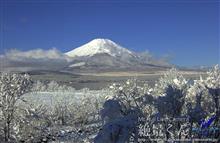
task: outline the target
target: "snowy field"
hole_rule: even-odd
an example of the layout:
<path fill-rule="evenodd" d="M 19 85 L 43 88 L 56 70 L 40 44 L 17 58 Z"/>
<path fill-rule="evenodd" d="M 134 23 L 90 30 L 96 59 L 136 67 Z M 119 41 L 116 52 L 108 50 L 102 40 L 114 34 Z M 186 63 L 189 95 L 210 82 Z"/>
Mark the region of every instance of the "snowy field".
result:
<path fill-rule="evenodd" d="M 23 101 L 19 102 L 19 108 L 33 108 L 33 111 L 39 107 L 44 107 L 40 110 L 46 110 L 45 114 L 48 116 L 55 116 L 53 120 L 54 120 L 53 125 L 50 129 L 53 133 L 51 138 L 49 142 L 55 142 L 53 143 L 64 142 L 90 142 L 97 134 L 100 127 L 101 129 L 101 120 L 99 116 L 99 112 L 102 107 L 102 104 L 106 101 L 106 97 L 112 96 L 114 94 L 108 90 L 95 90 L 81 89 L 83 90 L 61 91 L 33 92 L 25 94 L 23 97 Z M 65 123 L 58 122 L 62 120 L 56 118 L 61 118 L 65 118 Z M 61 112 L 64 112 L 63 116 Z M 47 134 L 51 134 L 51 132 Z"/>
<path fill-rule="evenodd" d="M 25 95 L 24 98 L 27 102 L 30 102 L 36 104 L 42 104 L 49 107 L 53 107 L 58 101 L 62 101 L 66 103 L 77 104 L 83 104 L 83 101 L 88 98 L 96 100 L 99 100 L 101 103 L 101 100 L 104 100 L 105 96 L 109 96 L 112 94 L 108 91 L 102 90 L 85 90 L 81 89 L 83 90 L 66 91 L 62 91 L 44 92 L 32 92 Z"/>

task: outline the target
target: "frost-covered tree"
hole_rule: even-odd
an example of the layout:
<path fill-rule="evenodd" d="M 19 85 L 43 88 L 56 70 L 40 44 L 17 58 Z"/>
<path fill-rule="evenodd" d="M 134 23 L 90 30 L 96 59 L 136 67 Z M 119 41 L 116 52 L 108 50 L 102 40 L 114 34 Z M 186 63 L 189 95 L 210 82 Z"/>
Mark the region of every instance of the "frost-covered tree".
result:
<path fill-rule="evenodd" d="M 206 83 L 206 87 L 208 90 L 208 92 L 211 96 L 214 103 L 216 120 L 215 119 L 215 124 L 219 124 L 218 121 L 219 121 L 220 113 L 220 69 L 218 65 L 215 66 L 215 67 L 208 72 L 207 73 L 208 77 L 207 75 Z"/>
<path fill-rule="evenodd" d="M 40 91 L 46 91 L 47 89 L 47 85 L 41 81 L 39 80 L 37 80 L 37 81 L 33 83 L 32 91 L 37 91 L 35 92 Z"/>
<path fill-rule="evenodd" d="M 186 104 L 187 108 L 187 113 L 189 116 L 191 120 L 191 126 L 198 128 L 208 127 L 210 126 L 214 126 L 215 122 L 215 126 L 219 124 L 218 119 L 219 121 L 219 116 L 220 112 L 219 107 L 220 80 L 220 71 L 218 66 L 217 64 L 214 68 L 210 69 L 204 77 L 200 76 L 200 80 L 194 80 L 194 82 L 189 88 L 187 94 L 187 100 Z"/>
<path fill-rule="evenodd" d="M 205 79 L 206 85 L 210 88 L 219 88 L 220 86 L 220 69 L 219 65 L 216 65 L 214 68 L 210 69 L 207 73 L 207 78 Z"/>
<path fill-rule="evenodd" d="M 172 86 L 174 88 L 181 89 L 179 90 L 184 90 L 184 93 L 186 88 L 187 90 L 187 84 L 188 82 L 177 69 L 173 68 L 169 70 L 170 71 L 165 72 L 163 76 L 155 83 L 155 85 L 154 89 L 153 94 L 157 96 L 161 96 L 165 95 L 166 90 L 168 86 Z"/>
<path fill-rule="evenodd" d="M 120 104 L 117 100 L 107 100 L 103 105 L 103 109 L 100 111 L 101 117 L 104 123 L 105 119 L 106 121 L 107 122 L 114 120 L 116 118 L 122 117 L 122 108 Z"/>
<path fill-rule="evenodd" d="M 70 107 L 73 107 L 69 104 L 71 103 L 66 99 L 62 98 L 58 101 L 56 101 L 52 114 L 54 122 L 58 124 L 65 125 L 69 122 L 70 118 L 73 118 L 73 112 L 72 114 L 71 109 L 74 110 Z"/>
<path fill-rule="evenodd" d="M 48 137 L 49 132 L 48 127 L 52 126 L 51 125 L 51 120 L 49 119 L 48 112 L 46 107 L 42 105 L 30 104 L 27 103 L 24 108 L 20 108 L 17 114 L 14 125 L 13 124 L 14 136 L 17 142 L 42 142 L 42 141 L 46 142 Z"/>
<path fill-rule="evenodd" d="M 126 114 L 123 110 L 122 107 L 119 102 L 119 101 L 111 99 L 105 102 L 103 106 L 103 110 L 101 110 L 101 116 L 103 119 L 108 118 L 107 122 L 105 124 L 99 132 L 97 136 L 95 137 L 94 142 L 96 143 L 100 143 L 104 142 L 109 143 L 122 143 L 129 142 L 129 141 L 131 137 L 134 138 L 135 142 L 137 142 L 138 136 L 138 131 L 137 127 L 138 123 L 138 117 L 142 115 L 139 114 L 141 114 L 139 110 L 134 108 L 132 108 L 126 111 Z"/>
<path fill-rule="evenodd" d="M 56 81 L 53 80 L 51 81 L 44 86 L 42 87 L 47 87 L 45 88 L 47 89 L 43 88 L 44 89 L 39 91 L 51 91 L 49 92 L 54 91 L 72 91 L 76 90 L 72 87 L 64 84 L 62 84 Z M 34 84 L 37 86 L 38 86 L 42 84 L 44 85 L 44 83 L 39 84 L 39 81 Z M 42 88 L 38 88 L 41 89 L 42 89 Z"/>
<path fill-rule="evenodd" d="M 104 98 L 103 100 L 101 96 L 100 98 L 86 96 L 87 93 L 88 95 L 88 91 L 85 92 L 83 96 L 82 94 L 81 100 L 82 101 L 77 104 L 72 104 L 74 117 L 74 123 L 79 125 L 82 126 L 83 126 L 91 122 L 98 120 L 97 117 L 97 115 L 101 107 L 104 102 Z"/>
<path fill-rule="evenodd" d="M 26 75 L 7 73 L 0 73 L 0 115 L 3 126 L 4 136 L 5 141 L 9 141 L 11 137 L 11 133 L 12 125 L 14 118 L 14 114 L 17 108 L 16 106 L 16 102 L 20 99 L 21 99 L 22 95 L 23 95 L 28 92 L 31 86 L 32 82 L 30 78 L 30 76 Z"/>
<path fill-rule="evenodd" d="M 160 120 L 166 119 L 166 121 L 161 124 L 161 126 L 164 131 L 165 137 L 168 139 L 175 136 L 176 137 L 180 138 L 178 131 L 181 127 L 179 122 L 173 122 L 172 124 L 172 128 L 169 130 L 172 130 L 172 136 L 167 130 L 167 129 L 170 123 L 167 121 L 171 121 L 176 118 L 181 118 L 185 115 L 183 115 L 185 101 L 187 88 L 188 87 L 186 79 L 175 69 L 171 69 L 171 70 L 167 72 L 160 78 L 158 82 L 156 82 L 154 90 L 152 94 L 154 94 L 156 104 L 154 104 L 158 112 L 158 113 L 152 116 L 155 117 Z"/>
<path fill-rule="evenodd" d="M 96 137 L 94 141 L 95 141 L 95 143 L 107 142 L 111 143 L 115 142 L 116 143 L 122 143 L 129 142 L 129 140 L 133 138 L 134 141 L 137 142 L 138 136 L 138 118 L 143 116 L 145 115 L 143 114 L 148 112 L 146 110 L 150 111 L 149 109 L 144 102 L 146 102 L 146 99 L 150 99 L 148 94 L 151 90 L 151 89 L 146 83 L 141 85 L 140 87 L 140 82 L 135 79 L 131 79 L 129 80 L 128 80 L 124 83 L 111 85 L 110 88 L 115 92 L 115 96 L 110 97 L 106 98 L 109 99 L 103 104 L 103 108 L 100 113 L 103 121 L 105 123 L 102 129 Z"/>
<path fill-rule="evenodd" d="M 47 90 L 50 91 L 54 91 L 58 90 L 60 86 L 57 81 L 51 80 L 53 81 L 50 81 L 47 85 Z"/>
<path fill-rule="evenodd" d="M 199 80 L 194 80 L 194 82 L 188 89 L 186 98 L 186 102 L 185 104 L 187 109 L 187 114 L 190 118 L 190 120 L 191 124 L 195 123 L 199 124 L 200 121 L 204 118 L 205 118 L 206 114 L 207 113 L 212 111 L 213 109 L 212 102 L 208 96 L 207 91 L 205 87 L 205 82 L 202 78 L 202 76 L 201 75 Z"/>
<path fill-rule="evenodd" d="M 175 88 L 171 86 L 168 86 L 165 93 L 165 96 L 159 96 L 157 100 L 157 104 L 156 105 L 159 112 L 161 116 L 167 115 L 167 116 L 172 118 L 176 117 L 180 117 L 181 115 L 183 106 L 185 102 L 185 95 L 182 90 Z"/>
<path fill-rule="evenodd" d="M 208 71 L 204 79 L 201 75 L 199 80 L 195 80 L 193 84 L 189 87 L 187 95 L 187 99 L 189 103 L 189 100 L 194 106 L 199 103 L 196 102 L 198 101 L 202 102 L 200 103 L 204 111 L 205 111 L 209 114 L 213 114 L 213 113 L 217 114 L 219 110 L 219 106 L 220 86 L 220 70 L 218 65 L 216 65 L 216 66 Z M 198 100 L 198 97 L 202 98 L 200 99 L 202 100 Z"/>
<path fill-rule="evenodd" d="M 152 103 L 153 101 L 153 97 L 150 95 L 153 90 L 150 86 L 148 86 L 147 82 L 138 81 L 137 79 L 130 79 L 125 82 L 120 84 L 114 84 L 110 86 L 110 87 L 114 92 L 115 95 L 109 99 L 114 98 L 112 99 L 117 99 L 123 106 L 123 110 L 126 111 L 126 110 L 131 108 L 134 107 L 140 108 L 143 112 L 143 113 L 147 113 L 143 110 L 148 110 L 148 108 L 146 103 Z"/>

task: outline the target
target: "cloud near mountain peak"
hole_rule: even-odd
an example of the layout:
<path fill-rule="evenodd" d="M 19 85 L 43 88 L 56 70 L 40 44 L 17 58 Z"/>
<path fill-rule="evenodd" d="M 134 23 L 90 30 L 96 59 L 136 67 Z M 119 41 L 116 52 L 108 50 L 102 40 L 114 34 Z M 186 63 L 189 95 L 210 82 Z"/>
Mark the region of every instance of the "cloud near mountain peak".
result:
<path fill-rule="evenodd" d="M 72 59 L 70 59 L 65 55 L 55 48 L 51 48 L 53 49 L 45 50 L 41 49 L 37 49 L 26 51 L 22 51 L 15 49 L 14 49 L 7 51 L 4 55 L 0 55 L 0 71 L 5 71 L 5 70 L 9 71 L 18 69 L 19 67 L 19 71 L 33 70 L 37 69 L 42 70 L 54 70 L 59 69 L 66 66 L 66 64 Z"/>
<path fill-rule="evenodd" d="M 41 49 L 37 49 L 26 51 L 22 51 L 14 49 L 9 51 L 5 53 L 5 57 L 12 60 L 19 60 L 17 61 L 24 59 L 65 59 L 65 55 L 59 51 L 55 48 L 51 48 L 53 49 L 45 50 Z"/>

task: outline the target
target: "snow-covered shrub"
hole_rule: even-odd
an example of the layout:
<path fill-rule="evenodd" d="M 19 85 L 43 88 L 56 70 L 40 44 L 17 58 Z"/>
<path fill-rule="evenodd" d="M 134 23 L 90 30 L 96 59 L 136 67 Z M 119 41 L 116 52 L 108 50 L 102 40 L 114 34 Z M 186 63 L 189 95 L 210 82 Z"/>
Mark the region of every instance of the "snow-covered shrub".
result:
<path fill-rule="evenodd" d="M 187 113 L 189 116 L 191 120 L 192 127 L 190 128 L 203 128 L 204 125 L 209 126 L 214 126 L 213 122 L 214 120 L 215 125 L 219 125 L 219 119 L 220 111 L 219 107 L 220 85 L 220 70 L 217 64 L 215 67 L 208 71 L 204 78 L 201 75 L 199 80 L 195 80 L 193 84 L 189 87 L 187 95 L 187 106 L 188 110 Z"/>
<path fill-rule="evenodd" d="M 206 90 L 205 85 L 205 79 L 204 81 L 202 76 L 200 76 L 200 79 L 196 80 L 193 81 L 193 82 L 189 87 L 187 91 L 187 95 L 186 98 L 187 100 L 192 102 L 194 105 L 196 100 L 196 95 L 205 94 Z"/>
<path fill-rule="evenodd" d="M 47 141 L 47 136 L 50 134 L 48 128 L 49 127 L 52 125 L 48 115 L 47 114 L 47 108 L 41 105 L 39 105 L 29 104 L 24 107 L 26 108 L 21 108 L 17 113 L 17 118 L 14 120 L 16 121 L 13 127 L 14 131 L 14 135 L 16 139 L 17 142 L 38 142 Z"/>
<path fill-rule="evenodd" d="M 47 89 L 47 85 L 43 82 L 39 80 L 37 80 L 37 81 L 33 83 L 32 91 L 46 91 Z"/>
<path fill-rule="evenodd" d="M 103 108 L 100 112 L 101 117 L 103 121 L 109 122 L 115 119 L 116 118 L 122 117 L 122 108 L 120 104 L 117 100 L 108 100 L 103 104 Z"/>
<path fill-rule="evenodd" d="M 160 96 L 166 95 L 165 94 L 166 90 L 168 86 L 173 86 L 171 87 L 176 88 L 181 90 L 185 90 L 187 89 L 187 85 L 188 81 L 184 78 L 178 70 L 174 68 L 170 69 L 169 71 L 165 72 L 163 76 L 155 83 L 154 92 L 153 90 L 153 95 Z"/>
<path fill-rule="evenodd" d="M 119 101 L 123 106 L 123 109 L 126 113 L 126 110 L 132 108 L 130 107 L 135 107 L 140 108 L 143 113 L 144 114 L 148 112 L 149 106 L 147 105 L 152 104 L 153 104 L 153 98 L 151 95 L 153 88 L 150 87 L 146 82 L 142 82 L 135 79 L 130 79 L 125 82 L 120 84 L 114 84 L 109 87 L 114 91 L 114 96 L 111 97 L 111 99 L 115 99 Z M 145 104 L 148 103 L 150 104 Z M 153 108 L 152 110 L 154 110 Z"/>
<path fill-rule="evenodd" d="M 209 88 L 219 88 L 220 86 L 220 70 L 219 65 L 216 65 L 216 66 L 207 72 L 207 77 L 205 81 L 206 83 Z"/>
<path fill-rule="evenodd" d="M 72 117 L 73 119 L 73 113 L 71 111 L 70 105 L 68 101 L 69 100 L 62 99 L 58 101 L 56 101 L 52 114 L 51 112 L 51 116 L 52 116 L 54 122 L 57 124 L 66 125 L 68 122 L 69 124 L 69 121 Z"/>
<path fill-rule="evenodd" d="M 107 98 L 108 100 L 103 104 L 103 108 L 100 112 L 101 116 L 102 119 L 105 124 L 102 129 L 99 133 L 94 140 L 95 143 L 108 142 L 110 143 L 115 142 L 121 142 L 119 143 L 127 142 L 132 138 L 137 141 L 138 137 L 138 118 L 144 116 L 144 113 L 147 113 L 146 109 L 150 110 L 149 109 L 149 106 L 146 106 L 145 102 L 150 102 L 145 100 L 151 98 L 151 96 L 147 94 L 151 91 L 151 89 L 146 83 L 141 86 L 140 85 L 139 81 L 138 81 L 134 79 L 133 80 L 129 80 L 124 83 L 120 84 L 114 84 L 109 87 L 115 92 L 115 96 L 110 97 L 112 98 Z"/>
<path fill-rule="evenodd" d="M 122 108 L 119 102 L 119 101 L 111 99 L 105 102 L 103 106 L 103 110 L 101 111 L 101 115 L 103 119 L 108 118 L 107 122 L 105 124 L 99 132 L 97 136 L 95 137 L 94 142 L 95 143 L 104 143 L 102 142 L 111 143 L 117 143 L 115 142 L 122 143 L 129 142 L 130 138 L 134 137 L 133 138 L 137 141 L 138 137 L 138 131 L 137 127 L 139 114 L 142 114 L 137 110 L 139 109 L 135 110 L 135 108 L 131 109 L 125 113 L 122 110 Z"/>
<path fill-rule="evenodd" d="M 33 88 L 31 90 L 34 92 L 44 92 L 49 91 L 47 92 L 62 91 L 75 91 L 75 88 L 72 87 L 67 85 L 58 83 L 58 82 L 53 80 L 47 83 L 48 82 L 45 82 L 37 80 L 37 82 L 36 80 L 33 84 Z"/>
<path fill-rule="evenodd" d="M 176 138 L 180 138 L 178 132 L 179 131 L 181 127 L 179 121 L 175 122 L 176 121 L 172 122 L 173 119 L 178 118 L 184 118 L 187 116 L 183 113 L 186 109 L 184 105 L 185 105 L 186 99 L 186 94 L 188 87 L 188 82 L 180 73 L 177 69 L 172 68 L 172 69 L 166 72 L 155 84 L 155 85 L 154 89 L 152 93 L 155 101 L 154 105 L 156 109 L 156 113 L 151 116 L 151 120 L 154 119 L 156 124 L 151 126 L 151 130 L 156 125 L 160 126 L 160 133 L 162 130 L 164 138 L 168 138 L 167 139 L 175 137 Z M 172 130 L 172 134 L 168 132 L 167 128 L 168 128 L 169 124 L 172 124 L 172 128 L 171 127 L 170 131 Z M 165 120 L 165 122 L 160 123 L 160 120 Z"/>
<path fill-rule="evenodd" d="M 5 141 L 9 141 L 11 139 L 12 125 L 13 127 L 15 117 L 14 114 L 16 111 L 17 110 L 16 103 L 19 99 L 21 99 L 24 94 L 28 92 L 32 84 L 32 82 L 29 76 L 25 74 L 23 75 L 19 74 L 5 73 L 0 73 L 0 119 L 2 125 L 3 125 L 1 129 L 4 133 L 4 137 Z"/>
<path fill-rule="evenodd" d="M 198 101 L 198 97 L 200 97 L 201 107 L 208 115 L 209 116 L 214 113 L 216 112 L 217 114 L 219 108 L 219 104 L 220 88 L 220 70 L 218 65 L 215 66 L 215 67 L 208 71 L 204 78 L 201 75 L 199 80 L 195 80 L 193 86 L 192 84 L 188 90 L 187 97 L 188 102 L 191 101 L 190 104 L 191 102 L 193 106 L 196 106 L 196 103 L 199 104 L 195 101 Z"/>
<path fill-rule="evenodd" d="M 191 111 L 189 112 L 192 112 L 194 117 L 197 116 L 201 116 L 200 115 L 195 115 L 200 113 L 198 112 L 199 110 L 201 114 L 210 113 L 212 113 L 214 110 L 213 102 L 208 93 L 208 91 L 206 87 L 206 82 L 201 75 L 199 80 L 194 80 L 194 82 L 188 89 L 186 98 L 186 102 L 185 106 L 187 107 L 187 111 L 188 113 L 190 109 Z M 201 118 L 197 117 L 197 121 L 196 122 Z M 201 117 L 203 117 L 202 115 Z M 194 112 L 196 113 L 193 113 Z"/>
<path fill-rule="evenodd" d="M 90 122 L 97 121 L 98 119 L 98 113 L 101 108 L 101 107 L 104 102 L 104 98 L 98 97 L 100 98 L 85 96 L 86 93 L 85 92 L 83 96 L 82 94 L 81 101 L 77 104 L 73 104 L 71 105 L 73 110 L 74 116 L 74 123 L 79 125 L 82 126 L 89 123 Z"/>
<path fill-rule="evenodd" d="M 55 81 L 54 80 L 50 81 L 47 85 L 47 90 L 50 91 L 54 91 L 59 89 L 59 84 Z"/>
<path fill-rule="evenodd" d="M 157 98 L 157 102 L 156 106 L 160 115 L 163 116 L 165 115 L 171 118 L 178 117 L 180 117 L 183 109 L 183 106 L 185 102 L 185 95 L 183 91 L 183 90 L 175 88 L 176 87 L 168 86 L 166 89 L 165 96 L 160 96 Z"/>
<path fill-rule="evenodd" d="M 215 119 L 215 124 L 219 126 L 220 128 L 220 121 L 219 123 L 220 119 L 219 121 L 220 115 L 220 69 L 218 65 L 217 65 L 206 74 L 208 75 L 206 79 L 206 87 L 208 91 L 209 95 L 211 95 L 212 101 L 214 102 L 213 106 L 214 104 L 214 112 L 216 120 Z"/>

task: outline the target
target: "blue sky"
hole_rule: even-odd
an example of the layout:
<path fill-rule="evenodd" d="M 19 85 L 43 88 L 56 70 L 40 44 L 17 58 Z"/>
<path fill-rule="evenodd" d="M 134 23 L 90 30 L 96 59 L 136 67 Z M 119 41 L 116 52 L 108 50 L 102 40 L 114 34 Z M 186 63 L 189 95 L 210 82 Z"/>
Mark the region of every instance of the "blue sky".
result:
<path fill-rule="evenodd" d="M 55 0 L 52 2 L 48 0 L 1 0 L 0 9 L 1 15 L 0 19 L 1 27 L 0 41 L 1 43 L 0 54 L 10 49 L 29 50 L 38 48 L 45 49 L 50 49 L 54 47 L 63 52 L 71 50 L 96 38 L 108 38 L 133 51 L 143 51 L 148 50 L 156 56 L 170 55 L 172 58 L 172 63 L 183 66 L 204 65 L 211 65 L 220 63 L 219 22 L 219 6 L 220 4 L 218 0 L 169 0 L 165 1 L 161 0 L 120 0 L 116 1 L 106 0 Z"/>

